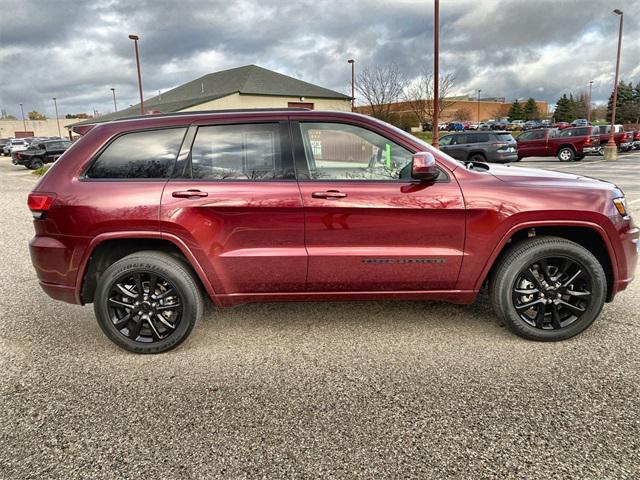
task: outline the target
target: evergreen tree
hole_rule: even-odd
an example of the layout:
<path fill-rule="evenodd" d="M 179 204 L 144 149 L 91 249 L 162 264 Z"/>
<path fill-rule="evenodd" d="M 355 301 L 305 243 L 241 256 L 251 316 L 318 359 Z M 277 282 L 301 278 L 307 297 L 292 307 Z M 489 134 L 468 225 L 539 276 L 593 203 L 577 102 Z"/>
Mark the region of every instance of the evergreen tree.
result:
<path fill-rule="evenodd" d="M 533 98 L 529 98 L 526 103 L 524 108 L 524 112 L 525 120 L 538 120 L 540 117 L 540 113 L 537 104 Z"/>
<path fill-rule="evenodd" d="M 626 123 L 633 123 L 637 121 L 638 113 L 636 108 L 637 102 L 635 97 L 634 99 L 634 89 L 630 81 L 628 85 L 624 81 L 620 81 L 618 85 L 618 92 L 616 106 L 616 114 L 615 123 L 623 124 Z M 613 101 L 613 92 L 612 92 L 609 99 L 607 107 L 607 119 L 610 120 Z"/>
<path fill-rule="evenodd" d="M 571 108 L 569 100 L 566 94 L 562 94 L 564 95 L 557 101 L 556 108 L 554 114 L 554 120 L 557 122 L 571 122 Z"/>
<path fill-rule="evenodd" d="M 510 121 L 517 120 L 523 120 L 524 118 L 524 113 L 522 107 L 517 98 L 512 104 L 508 112 L 508 117 Z"/>

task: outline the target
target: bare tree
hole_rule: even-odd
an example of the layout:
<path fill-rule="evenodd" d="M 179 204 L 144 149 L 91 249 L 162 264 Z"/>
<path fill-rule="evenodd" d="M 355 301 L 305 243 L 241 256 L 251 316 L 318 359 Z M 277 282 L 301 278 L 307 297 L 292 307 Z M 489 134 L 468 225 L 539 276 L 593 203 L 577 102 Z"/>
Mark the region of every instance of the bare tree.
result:
<path fill-rule="evenodd" d="M 433 74 L 427 71 L 423 71 L 420 75 L 406 90 L 404 97 L 413 113 L 419 118 L 421 123 L 433 124 L 434 110 L 434 78 Z M 454 106 L 456 102 L 449 97 L 455 83 L 455 76 L 450 73 L 440 77 L 439 82 L 439 96 L 438 115 L 441 119 L 442 114 L 445 110 Z"/>
<path fill-rule="evenodd" d="M 386 121 L 390 121 L 393 115 L 392 104 L 399 101 L 406 86 L 406 79 L 395 64 L 391 64 L 382 67 L 364 68 L 358 76 L 356 87 L 357 90 L 373 117 Z"/>
<path fill-rule="evenodd" d="M 471 115 L 468 109 L 464 108 L 459 108 L 454 114 L 454 118 L 459 121 L 470 121 L 471 119 Z"/>

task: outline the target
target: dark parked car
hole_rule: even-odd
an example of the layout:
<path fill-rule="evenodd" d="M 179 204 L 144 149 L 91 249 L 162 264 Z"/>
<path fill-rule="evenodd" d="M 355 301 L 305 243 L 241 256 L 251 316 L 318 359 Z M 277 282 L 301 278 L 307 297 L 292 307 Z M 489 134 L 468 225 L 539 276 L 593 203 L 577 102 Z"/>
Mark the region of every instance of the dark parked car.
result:
<path fill-rule="evenodd" d="M 537 120 L 530 120 L 524 123 L 524 130 L 528 130 L 541 128 L 543 126 L 541 122 Z"/>
<path fill-rule="evenodd" d="M 31 258 L 43 290 L 55 299 L 78 304 L 92 303 L 101 329 L 119 346 L 140 353 L 156 353 L 175 347 L 187 337 L 202 314 L 205 294 L 219 307 L 251 302 L 308 300 L 417 299 L 472 303 L 485 284 L 498 317 L 515 333 L 531 340 L 556 341 L 575 336 L 590 326 L 606 303 L 630 284 L 636 268 L 639 232 L 626 210 L 624 194 L 612 183 L 564 173 L 457 161 L 410 134 L 367 116 L 350 112 L 287 110 L 227 111 L 151 115 L 82 127 L 83 137 L 58 160 L 30 194 L 27 202 L 34 218 L 35 236 L 30 243 Z"/>
<path fill-rule="evenodd" d="M 455 133 L 441 138 L 439 142 L 440 149 L 457 160 L 465 161 L 506 163 L 518 160 L 517 148 L 517 144 L 511 133 L 507 132 L 492 131 L 490 132 L 477 132 Z"/>
<path fill-rule="evenodd" d="M 11 162 L 15 165 L 22 165 L 30 169 L 36 169 L 41 167 L 45 164 L 54 162 L 68 149 L 71 143 L 65 140 L 49 140 L 45 141 L 36 141 L 30 144 L 26 150 L 13 153 Z"/>

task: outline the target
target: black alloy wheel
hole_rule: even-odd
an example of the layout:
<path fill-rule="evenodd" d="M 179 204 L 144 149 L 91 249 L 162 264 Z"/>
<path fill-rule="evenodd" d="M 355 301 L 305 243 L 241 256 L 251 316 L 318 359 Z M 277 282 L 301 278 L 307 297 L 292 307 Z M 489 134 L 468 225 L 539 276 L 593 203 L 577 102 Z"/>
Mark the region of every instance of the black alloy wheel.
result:
<path fill-rule="evenodd" d="M 593 279 L 585 267 L 575 260 L 564 257 L 550 257 L 540 259 L 522 269 L 518 275 L 512 289 L 512 299 L 515 309 L 522 320 L 531 326 L 541 330 L 563 329 L 577 321 L 590 308 L 591 300 Z"/>
<path fill-rule="evenodd" d="M 108 307 L 110 318 L 115 328 L 124 336 L 133 341 L 145 343 L 157 342 L 165 339 L 175 332 L 181 320 L 183 300 L 176 289 L 169 280 L 155 273 L 144 271 L 140 271 L 126 274 L 113 282 L 109 292 Z"/>

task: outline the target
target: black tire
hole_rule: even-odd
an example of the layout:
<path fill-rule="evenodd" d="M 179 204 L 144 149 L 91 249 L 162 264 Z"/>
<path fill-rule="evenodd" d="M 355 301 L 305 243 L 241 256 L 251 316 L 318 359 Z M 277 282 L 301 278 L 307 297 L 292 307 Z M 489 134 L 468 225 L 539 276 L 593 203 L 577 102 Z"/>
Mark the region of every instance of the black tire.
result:
<path fill-rule="evenodd" d="M 142 251 L 127 256 L 108 267 L 99 278 L 94 298 L 94 310 L 98 323 L 108 338 L 123 349 L 136 353 L 147 354 L 164 352 L 176 347 L 186 339 L 203 313 L 203 301 L 201 289 L 195 276 L 185 264 L 165 253 L 154 251 Z M 126 300 L 124 295 L 118 299 L 112 296 L 114 291 L 124 291 L 118 286 L 126 283 L 126 278 L 134 281 L 126 296 L 134 297 Z M 113 306 L 110 299 L 115 299 L 119 305 L 124 305 L 123 300 L 133 303 L 144 294 L 144 305 L 122 308 Z M 114 323 L 124 321 L 126 316 L 131 318 L 122 327 L 117 327 Z M 163 323 L 158 321 L 159 315 L 167 315 L 166 310 L 170 310 Z M 144 280 L 136 282 L 134 276 L 149 279 L 144 286 Z M 135 311 L 139 308 L 144 308 L 146 317 Z M 151 276 L 156 277 L 151 295 Z M 142 292 L 137 293 L 136 283 L 142 287 Z M 156 292 L 161 288 L 165 289 L 156 298 Z M 177 307 L 163 303 L 166 299 Z M 129 337 L 135 334 L 135 340 Z"/>
<path fill-rule="evenodd" d="M 513 332 L 523 338 L 540 341 L 557 341 L 570 338 L 580 333 L 590 326 L 600 313 L 606 299 L 607 283 L 603 268 L 594 255 L 583 247 L 566 239 L 548 236 L 528 239 L 514 245 L 500 260 L 490 281 L 490 299 L 498 318 Z M 566 262 L 575 265 L 575 271 L 568 267 L 564 270 L 566 277 L 559 276 L 554 280 L 552 276 L 544 276 L 548 288 L 533 283 L 538 281 L 533 278 L 530 285 L 520 284 L 521 279 L 534 272 L 539 275 L 540 270 L 534 270 L 537 262 L 544 262 L 547 274 L 554 268 L 557 275 L 561 267 L 552 267 L 552 262 Z M 568 276 L 579 275 L 581 271 L 585 272 L 574 281 L 587 281 L 588 289 L 577 291 L 580 287 L 573 283 L 564 286 Z M 540 287 L 540 293 L 527 296 L 522 293 L 530 293 Z M 576 305 L 583 310 L 579 315 L 573 313 Z M 566 308 L 567 302 L 575 302 L 572 308 Z M 535 309 L 535 318 L 531 318 L 528 313 Z M 541 309 L 542 315 L 538 323 L 538 313 Z M 529 309 L 524 310 L 525 305 L 532 305 Z"/>
<path fill-rule="evenodd" d="M 574 161 L 575 155 L 575 153 L 573 149 L 569 147 L 564 147 L 559 150 L 557 154 L 557 158 L 561 161 L 565 161 L 569 162 Z"/>
<path fill-rule="evenodd" d="M 576 155 L 574 158 L 575 161 L 580 161 L 584 159 L 585 157 L 585 155 L 583 154 L 579 155 Z"/>
<path fill-rule="evenodd" d="M 484 155 L 479 153 L 475 153 L 470 155 L 468 161 L 473 162 L 485 162 L 486 164 L 486 159 Z"/>
<path fill-rule="evenodd" d="M 44 163 L 42 159 L 38 157 L 34 158 L 33 158 L 27 166 L 28 169 L 35 170 L 44 166 Z"/>

